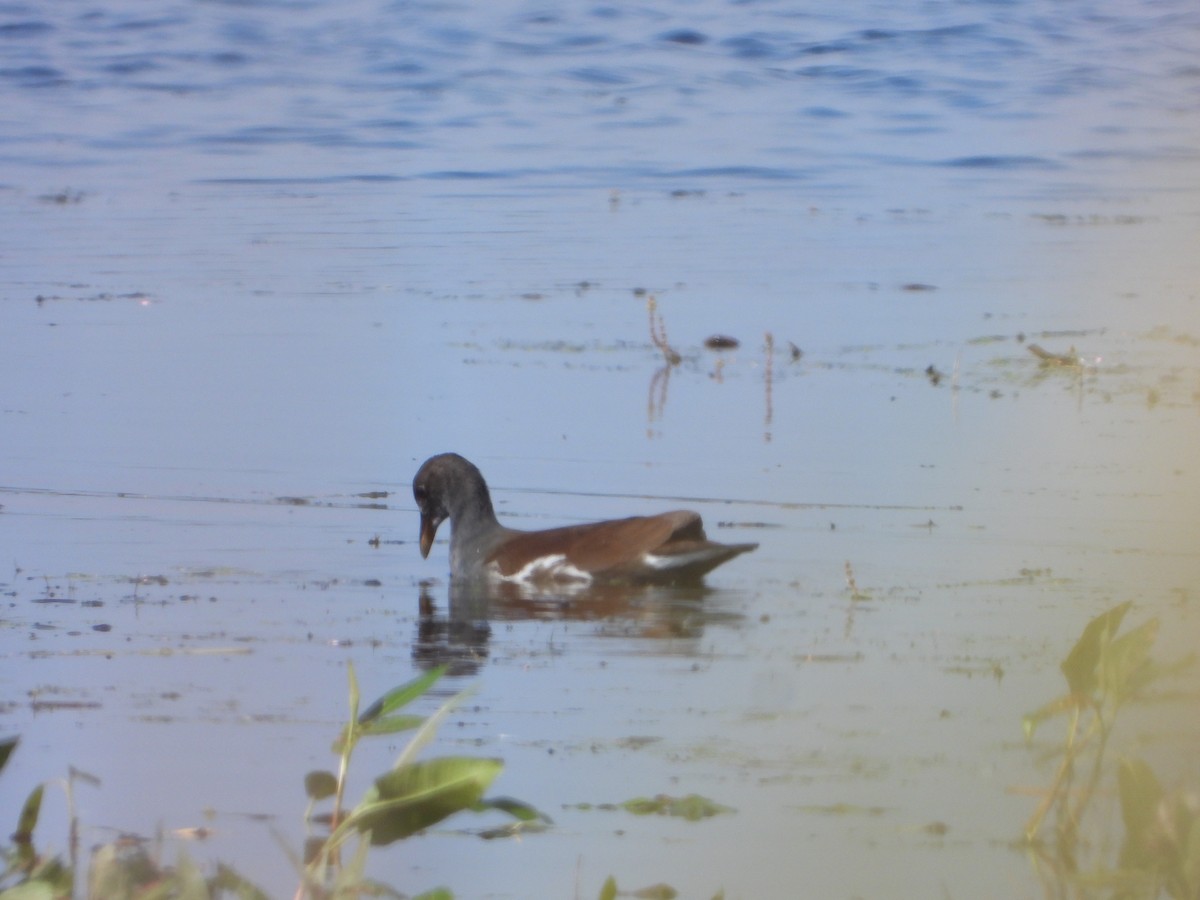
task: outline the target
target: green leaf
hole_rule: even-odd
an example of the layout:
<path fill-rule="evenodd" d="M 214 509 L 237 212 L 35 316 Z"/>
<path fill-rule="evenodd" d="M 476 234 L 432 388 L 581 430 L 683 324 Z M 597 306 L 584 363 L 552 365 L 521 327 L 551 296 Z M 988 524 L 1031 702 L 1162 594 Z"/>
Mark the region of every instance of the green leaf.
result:
<path fill-rule="evenodd" d="M 471 808 L 478 803 L 486 789 L 503 768 L 503 762 L 495 759 L 456 757 L 445 757 L 424 762 L 409 764 L 381 776 L 349 818 L 361 832 L 370 831 L 372 844 L 384 845 L 409 836 L 433 825 L 456 812 Z"/>
<path fill-rule="evenodd" d="M 177 862 L 173 875 L 169 880 L 174 888 L 169 894 L 172 900 L 211 900 L 207 882 L 198 868 L 188 855 L 181 850 Z"/>
<path fill-rule="evenodd" d="M 606 880 L 599 895 L 598 900 L 615 900 L 618 894 L 617 884 L 614 877 L 611 874 Z"/>
<path fill-rule="evenodd" d="M 141 847 L 121 848 L 114 844 L 106 844 L 95 851 L 92 856 L 88 874 L 88 897 L 110 900 L 131 900 L 135 897 L 140 897 L 143 886 L 160 881 L 162 874 Z"/>
<path fill-rule="evenodd" d="M 218 863 L 216 875 L 213 880 L 213 887 L 218 893 L 218 897 L 223 892 L 230 892 L 239 900 L 271 900 L 264 892 L 232 868 L 222 863 Z"/>
<path fill-rule="evenodd" d="M 13 737 L 0 740 L 0 771 L 3 770 L 10 756 L 17 746 L 20 739 L 18 735 Z"/>
<path fill-rule="evenodd" d="M 365 725 L 386 714 L 405 705 L 423 695 L 442 677 L 446 670 L 447 666 L 439 666 L 408 682 L 389 691 L 373 703 L 358 718 L 358 725 Z"/>
<path fill-rule="evenodd" d="M 1156 864 L 1151 846 L 1151 839 L 1156 828 L 1158 807 L 1163 797 L 1163 789 L 1150 768 L 1139 759 L 1122 759 L 1118 767 L 1117 774 L 1122 817 L 1126 833 L 1120 856 L 1120 867 L 1141 870 L 1153 868 Z"/>
<path fill-rule="evenodd" d="M 1112 641 L 1102 653 L 1100 671 L 1102 677 L 1101 688 L 1120 703 L 1149 682 L 1151 673 L 1149 654 L 1158 633 L 1159 623 L 1157 619 L 1151 619 L 1133 630 Z"/>
<path fill-rule="evenodd" d="M 69 893 L 57 893 L 52 885 L 46 881 L 36 880 L 30 880 L 8 889 L 0 892 L 0 900 L 57 900 L 64 896 L 69 896 Z"/>
<path fill-rule="evenodd" d="M 360 735 L 379 735 L 396 733 L 413 729 L 418 727 L 424 723 L 426 717 L 410 715 L 400 715 L 377 718 L 365 724 L 360 727 Z"/>
<path fill-rule="evenodd" d="M 335 795 L 337 788 L 337 777 L 328 771 L 311 771 L 305 775 L 304 781 L 306 795 L 315 802 Z"/>
<path fill-rule="evenodd" d="M 1194 897 L 1200 895 L 1200 815 L 1196 815 L 1191 821 L 1189 831 L 1181 846 L 1181 874 L 1186 884 L 1186 891 L 1183 895 Z"/>
<path fill-rule="evenodd" d="M 1114 607 L 1091 620 L 1062 664 L 1061 669 L 1073 694 L 1091 695 L 1097 684 L 1097 668 L 1102 650 L 1111 640 L 1132 604 L 1128 601 Z"/>
<path fill-rule="evenodd" d="M 678 892 L 670 885 L 663 883 L 659 883 L 634 891 L 632 895 L 639 900 L 673 900 L 678 896 Z"/>
<path fill-rule="evenodd" d="M 438 887 L 414 897 L 413 900 L 454 900 L 454 895 L 449 889 L 442 887 Z"/>
<path fill-rule="evenodd" d="M 27 868 L 33 864 L 37 856 L 33 843 L 33 833 L 37 824 L 44 792 L 44 785 L 38 785 L 28 796 L 19 815 L 17 828 L 11 838 L 16 845 L 17 857 L 23 868 Z"/>

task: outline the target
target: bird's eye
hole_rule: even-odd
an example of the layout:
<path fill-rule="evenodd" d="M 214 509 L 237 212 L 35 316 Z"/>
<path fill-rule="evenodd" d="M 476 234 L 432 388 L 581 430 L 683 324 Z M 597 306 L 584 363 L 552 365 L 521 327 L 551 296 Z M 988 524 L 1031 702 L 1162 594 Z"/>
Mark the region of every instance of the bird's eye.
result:
<path fill-rule="evenodd" d="M 414 496 L 418 503 L 423 503 L 426 498 L 427 493 L 424 487 L 419 487 L 414 487 Z"/>

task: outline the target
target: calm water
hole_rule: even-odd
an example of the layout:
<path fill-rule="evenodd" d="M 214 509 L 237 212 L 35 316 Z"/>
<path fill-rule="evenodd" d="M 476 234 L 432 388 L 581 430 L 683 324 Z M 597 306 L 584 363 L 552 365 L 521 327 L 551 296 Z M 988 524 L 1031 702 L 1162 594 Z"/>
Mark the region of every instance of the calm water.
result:
<path fill-rule="evenodd" d="M 76 792 L 85 843 L 206 823 L 217 835 L 189 853 L 229 861 L 281 897 L 295 881 L 269 827 L 300 844 L 303 772 L 335 764 L 328 748 L 344 713 L 347 661 L 373 696 L 444 658 L 477 693 L 444 730 L 434 751 L 503 757 L 497 792 L 529 800 L 556 819 L 549 833 L 487 843 L 455 830 L 488 823 L 468 817 L 371 857 L 372 874 L 412 894 L 442 883 L 464 897 L 595 896 L 610 873 L 627 890 L 667 881 L 688 897 L 1041 896 L 1043 887 L 1014 842 L 1050 775 L 1057 722 L 1031 750 L 1021 742 L 1021 716 L 1063 690 L 1058 664 L 1089 617 L 1126 598 L 1164 623 L 1156 653 L 1169 660 L 1200 642 L 1200 63 L 1200 13 L 1193 3 L 980 2 L 907 4 L 656 3 L 645 5 L 341 3 L 0 4 L 0 648 L 0 733 L 24 738 L 0 782 L 0 826 L 9 830 L 30 787 L 79 767 L 102 780 Z M 760 550 L 714 573 L 705 597 L 665 592 L 484 608 L 445 585 L 446 545 L 420 560 L 409 480 L 424 457 L 451 448 L 475 460 L 491 480 L 502 516 L 525 528 L 692 505 L 719 539 L 761 541 Z M 1174 787 L 1200 782 L 1195 675 L 1113 738 L 1119 751 L 1145 755 Z M 695 791 L 738 811 L 697 823 L 580 809 L 575 805 Z M 363 746 L 354 794 L 392 761 L 395 743 Z M 647 293 L 683 362 L 669 369 L 649 337 Z M 1084 358 L 1081 369 L 1041 369 L 1028 344 Z M 39 843 L 62 848 L 64 810 L 49 799 Z M 740 338 L 741 348 L 719 356 L 702 345 L 715 332 Z M 431 578 L 434 616 L 418 615 L 419 580 Z M 1111 799 L 1096 838 L 1121 839 Z"/>

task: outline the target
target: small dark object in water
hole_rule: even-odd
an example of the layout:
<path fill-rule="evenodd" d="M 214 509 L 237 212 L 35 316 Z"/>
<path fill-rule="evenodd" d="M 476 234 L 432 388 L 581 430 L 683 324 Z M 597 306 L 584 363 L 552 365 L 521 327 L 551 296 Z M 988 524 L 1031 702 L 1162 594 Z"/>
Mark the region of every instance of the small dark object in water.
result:
<path fill-rule="evenodd" d="M 943 377 L 942 373 L 933 365 L 931 364 L 925 369 L 925 374 L 933 386 L 938 386 Z"/>
<path fill-rule="evenodd" d="M 788 345 L 792 362 L 796 362 L 800 360 L 803 355 L 803 351 L 793 342 L 789 341 Z"/>
<path fill-rule="evenodd" d="M 698 45 L 706 43 L 708 39 L 705 34 L 696 30 L 685 28 L 679 28 L 659 35 L 660 40 L 683 45 Z"/>
<path fill-rule="evenodd" d="M 1046 366 L 1080 367 L 1081 363 L 1075 353 L 1075 348 L 1071 347 L 1067 354 L 1056 354 L 1045 350 L 1037 344 L 1031 344 L 1026 348 L 1039 359 L 1041 365 Z"/>
<path fill-rule="evenodd" d="M 902 286 L 902 290 L 909 292 L 924 292 L 938 290 L 935 285 L 914 282 L 905 284 Z"/>
<path fill-rule="evenodd" d="M 537 582 L 696 583 L 715 566 L 757 547 L 756 543 L 724 544 L 707 540 L 699 513 L 684 510 L 535 531 L 520 531 L 503 526 L 497 520 L 484 477 L 476 467 L 458 454 L 446 453 L 432 457 L 422 465 L 413 482 L 413 491 L 420 513 L 420 550 L 427 557 L 439 525 L 448 518 L 451 522 L 450 563 L 453 578 Z"/>
<path fill-rule="evenodd" d="M 713 350 L 722 350 L 735 349 L 740 346 L 740 342 L 735 338 L 720 334 L 711 336 L 705 340 L 704 345 L 707 348 Z"/>

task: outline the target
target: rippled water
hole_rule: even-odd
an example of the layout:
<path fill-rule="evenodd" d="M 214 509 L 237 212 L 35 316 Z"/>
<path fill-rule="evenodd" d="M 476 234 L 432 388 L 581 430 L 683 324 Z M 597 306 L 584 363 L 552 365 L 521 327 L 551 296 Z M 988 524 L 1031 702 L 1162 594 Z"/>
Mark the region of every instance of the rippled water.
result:
<path fill-rule="evenodd" d="M 1158 652 L 1171 659 L 1199 641 L 1200 205 L 1200 13 L 1192 3 L 655 4 L 351 3 L 0 3 L 0 545 L 11 568 L 0 575 L 0 732 L 24 738 L 0 782 L 0 828 L 35 783 L 81 767 L 102 780 L 76 792 L 87 846 L 114 834 L 211 823 L 216 837 L 188 852 L 233 863 L 282 897 L 295 881 L 262 816 L 298 846 L 304 771 L 331 766 L 349 659 L 372 696 L 442 659 L 479 692 L 443 731 L 438 750 L 503 757 L 498 789 L 546 809 L 556 828 L 520 841 L 479 841 L 449 828 L 372 855 L 373 874 L 411 893 L 444 883 L 463 896 L 595 896 L 610 873 L 627 889 L 668 881 L 686 896 L 1040 896 L 1043 885 L 1011 846 L 1050 774 L 1041 745 L 1022 745 L 1020 716 L 1062 690 L 1058 663 L 1089 617 L 1125 598 L 1164 623 Z M 450 448 L 482 466 L 506 520 L 526 528 L 691 505 L 716 537 L 762 547 L 710 576 L 710 594 L 593 595 L 558 604 L 482 603 L 449 592 L 444 544 L 421 561 L 408 482 L 424 457 Z M 1174 784 L 1196 783 L 1195 679 L 1123 738 Z M 738 811 L 695 824 L 578 808 L 643 795 L 696 792 Z M 651 339 L 649 295 L 682 362 L 669 367 Z M 396 753 L 384 743 L 363 749 L 360 790 Z M 48 800 L 41 844 L 63 846 L 63 812 Z M 1040 367 L 1031 343 L 1084 361 L 1066 370 Z M 702 346 L 716 332 L 742 341 L 723 355 Z"/>

